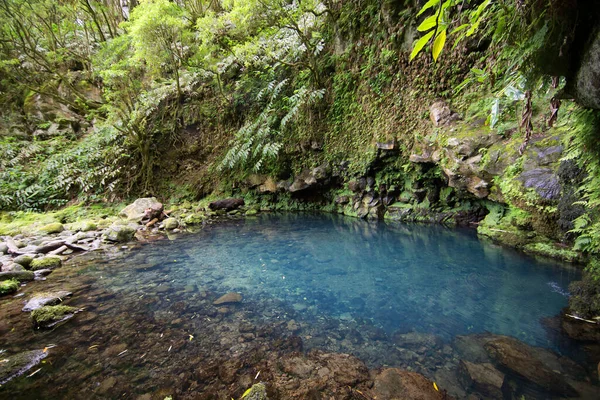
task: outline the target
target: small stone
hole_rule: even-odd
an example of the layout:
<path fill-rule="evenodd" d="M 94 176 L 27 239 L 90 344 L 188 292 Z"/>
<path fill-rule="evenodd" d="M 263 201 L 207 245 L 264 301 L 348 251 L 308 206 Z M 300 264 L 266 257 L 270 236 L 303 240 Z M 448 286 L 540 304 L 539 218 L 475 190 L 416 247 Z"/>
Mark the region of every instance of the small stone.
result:
<path fill-rule="evenodd" d="M 222 296 L 213 302 L 213 305 L 229 304 L 240 303 L 242 299 L 242 295 L 238 293 L 232 292 L 231 292 Z"/>
<path fill-rule="evenodd" d="M 122 225 L 114 224 L 107 229 L 103 235 L 103 240 L 110 242 L 118 242 L 116 243 L 126 242 L 133 239 L 134 235 L 136 231 L 135 229 L 127 225 Z"/>
<path fill-rule="evenodd" d="M 177 228 L 179 227 L 179 223 L 176 218 L 170 217 L 172 218 L 167 218 L 163 223 L 164 228 L 168 230 L 172 230 Z"/>
<path fill-rule="evenodd" d="M 31 255 L 20 255 L 14 259 L 14 262 L 19 264 L 26 268 L 28 268 L 33 260 L 35 258 Z"/>
<path fill-rule="evenodd" d="M 39 258 L 32 260 L 30 267 L 32 271 L 35 271 L 43 269 L 55 269 L 60 267 L 62 263 L 61 259 L 57 257 L 48 256 L 46 257 Z"/>
<path fill-rule="evenodd" d="M 59 222 L 55 222 L 44 226 L 39 229 L 42 232 L 48 234 L 53 234 L 62 232 L 64 230 L 64 226 L 60 223 Z"/>

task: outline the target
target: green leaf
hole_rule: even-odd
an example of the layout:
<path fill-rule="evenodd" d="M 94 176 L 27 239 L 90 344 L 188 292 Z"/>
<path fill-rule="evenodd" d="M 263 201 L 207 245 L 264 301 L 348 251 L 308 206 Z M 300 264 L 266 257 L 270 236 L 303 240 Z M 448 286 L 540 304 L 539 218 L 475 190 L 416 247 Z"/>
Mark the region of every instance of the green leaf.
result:
<path fill-rule="evenodd" d="M 432 54 L 435 62 L 437 60 L 443 49 L 446 41 L 447 35 L 446 29 L 443 29 L 437 36 L 434 42 L 433 47 Z"/>
<path fill-rule="evenodd" d="M 423 32 L 427 31 L 433 28 L 437 25 L 437 15 L 435 14 L 425 19 L 417 28 L 418 31 Z"/>
<path fill-rule="evenodd" d="M 452 34 L 455 34 L 465 29 L 471 25 L 469 24 L 463 24 L 461 25 L 452 31 Z"/>
<path fill-rule="evenodd" d="M 412 52 L 410 56 L 410 60 L 412 61 L 421 51 L 424 47 L 434 35 L 435 31 L 430 31 L 430 32 L 426 34 L 418 40 L 415 44 Z"/>
<path fill-rule="evenodd" d="M 417 17 L 424 13 L 424 12 L 440 3 L 441 0 L 429 0 L 421 9 L 417 14 Z"/>

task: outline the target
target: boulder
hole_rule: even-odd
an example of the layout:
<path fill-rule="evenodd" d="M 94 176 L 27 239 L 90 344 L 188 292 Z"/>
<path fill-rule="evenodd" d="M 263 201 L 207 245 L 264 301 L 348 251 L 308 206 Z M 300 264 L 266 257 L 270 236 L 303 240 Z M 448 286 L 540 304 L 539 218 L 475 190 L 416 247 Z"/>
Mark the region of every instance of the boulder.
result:
<path fill-rule="evenodd" d="M 34 271 L 46 269 L 55 269 L 60 267 L 62 263 L 61 258 L 52 256 L 46 256 L 48 257 L 37 258 L 33 260 L 30 265 L 30 270 Z"/>
<path fill-rule="evenodd" d="M 222 296 L 213 302 L 213 305 L 232 304 L 241 302 L 242 299 L 242 295 L 238 293 L 232 292 L 231 292 Z"/>
<path fill-rule="evenodd" d="M 548 200 L 555 200 L 560 197 L 561 187 L 558 176 L 555 171 L 549 168 L 536 168 L 534 169 L 526 170 L 520 174 L 518 179 L 523 182 L 525 187 L 534 189 L 541 198 Z"/>
<path fill-rule="evenodd" d="M 44 226 L 38 229 L 42 232 L 48 234 L 52 234 L 59 233 L 63 231 L 64 231 L 64 227 L 61 223 L 57 222 L 56 222 Z"/>
<path fill-rule="evenodd" d="M 504 374 L 496 369 L 491 363 L 477 364 L 467 361 L 461 360 L 459 364 L 458 371 L 459 380 L 465 389 L 469 390 L 473 390 L 481 394 L 483 398 L 490 399 L 502 399 L 503 397 L 501 388 L 504 380 Z"/>
<path fill-rule="evenodd" d="M 548 350 L 532 347 L 514 338 L 503 336 L 499 336 L 485 344 L 484 347 L 495 364 L 506 371 L 516 374 L 524 379 L 533 383 L 545 390 L 556 395 L 568 397 L 577 397 L 578 393 L 566 380 L 564 376 L 559 372 L 561 367 L 557 356 Z"/>
<path fill-rule="evenodd" d="M 112 224 L 104 233 L 102 237 L 104 241 L 110 242 L 114 242 L 118 243 L 125 242 L 132 240 L 134 236 L 136 231 L 133 227 L 126 225 Z"/>
<path fill-rule="evenodd" d="M 147 218 L 152 219 L 148 214 L 148 210 L 153 214 L 161 214 L 163 210 L 163 204 L 158 201 L 154 196 L 150 198 L 140 198 L 136 200 L 131 204 L 126 207 L 120 212 L 120 216 L 124 217 L 131 221 L 138 222 L 142 221 L 142 219 Z"/>
<path fill-rule="evenodd" d="M 264 182 L 264 183 L 259 186 L 259 192 L 264 193 L 273 193 L 277 192 L 278 188 L 277 184 L 273 179 L 269 177 Z"/>
<path fill-rule="evenodd" d="M 330 171 L 328 165 L 322 165 L 312 169 L 307 169 L 303 171 L 295 178 L 293 183 L 288 189 L 290 193 L 298 192 L 313 188 L 327 180 Z"/>
<path fill-rule="evenodd" d="M 430 106 L 430 118 L 436 127 L 443 126 L 447 125 L 461 118 L 456 112 L 452 111 L 447 103 L 443 101 L 438 101 Z"/>
<path fill-rule="evenodd" d="M 8 247 L 6 243 L 2 242 L 0 242 L 0 254 L 8 254 Z"/>
<path fill-rule="evenodd" d="M 163 222 L 164 229 L 171 230 L 178 228 L 179 227 L 179 223 L 177 219 L 172 217 L 168 218 Z"/>
<path fill-rule="evenodd" d="M 388 368 L 380 372 L 375 378 L 374 386 L 375 398 L 379 400 L 399 400 L 403 399 L 420 400 L 435 400 L 450 399 L 447 395 L 435 389 L 433 382 L 418 373 L 402 370 L 395 368 Z"/>
<path fill-rule="evenodd" d="M 37 293 L 32 296 L 26 304 L 22 310 L 22 311 L 27 312 L 35 310 L 48 305 L 55 305 L 62 302 L 65 298 L 71 296 L 73 293 L 66 291 L 59 291 L 57 292 Z"/>
<path fill-rule="evenodd" d="M 228 198 L 226 199 L 218 200 L 209 204 L 209 209 L 214 211 L 219 210 L 230 211 L 238 208 L 245 205 L 244 199 L 240 198 Z"/>
<path fill-rule="evenodd" d="M 36 350 L 29 351 L 10 356 L 3 355 L 4 361 L 0 365 L 0 385 L 3 385 L 15 378 L 22 375 L 32 368 L 37 365 L 48 355 L 48 351 Z"/>

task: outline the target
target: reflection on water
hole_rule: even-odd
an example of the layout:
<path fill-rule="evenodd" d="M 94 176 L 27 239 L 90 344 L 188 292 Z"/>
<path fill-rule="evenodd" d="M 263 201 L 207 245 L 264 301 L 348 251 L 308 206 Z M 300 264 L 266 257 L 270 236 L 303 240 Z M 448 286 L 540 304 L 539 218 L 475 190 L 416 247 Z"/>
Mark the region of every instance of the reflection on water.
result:
<path fill-rule="evenodd" d="M 454 336 L 488 331 L 513 336 L 533 345 L 561 350 L 555 336 L 549 336 L 541 320 L 555 315 L 567 304 L 566 287 L 579 273 L 556 263 L 539 261 L 489 243 L 481 243 L 471 230 L 450 230 L 437 226 L 374 224 L 341 216 L 305 215 L 270 215 L 208 226 L 200 232 L 108 254 L 87 254 L 52 274 L 46 282 L 28 284 L 25 293 L 57 289 L 75 292 L 68 305 L 86 308 L 71 321 L 52 332 L 33 332 L 25 315 L 20 312 L 24 299 L 1 300 L 3 319 L 0 323 L 0 348 L 15 352 L 56 345 L 35 379 L 22 377 L 8 384 L 0 393 L 20 397 L 57 398 L 95 396 L 112 398 L 152 393 L 159 396 L 200 390 L 209 393 L 231 393 L 231 381 L 222 370 L 223 363 L 242 360 L 237 372 L 250 367 L 271 352 L 314 348 L 355 354 L 372 367 L 388 365 L 410 368 L 434 378 L 443 370 L 454 368 L 458 360 L 450 344 Z M 428 349 L 407 353 L 400 344 L 416 332 Z M 231 291 L 243 294 L 242 304 L 213 306 L 213 300 Z"/>

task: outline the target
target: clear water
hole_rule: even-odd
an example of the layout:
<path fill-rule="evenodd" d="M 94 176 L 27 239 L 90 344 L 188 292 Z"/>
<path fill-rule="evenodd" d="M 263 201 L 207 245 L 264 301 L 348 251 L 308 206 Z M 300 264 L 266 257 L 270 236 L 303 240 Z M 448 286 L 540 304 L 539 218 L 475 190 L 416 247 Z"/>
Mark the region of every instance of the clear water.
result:
<path fill-rule="evenodd" d="M 172 394 L 174 390 L 204 390 L 209 393 L 230 393 L 231 387 L 205 377 L 206 366 L 226 362 L 233 357 L 261 357 L 284 343 L 284 338 L 299 337 L 305 350 L 313 348 L 355 354 L 371 367 L 387 365 L 413 369 L 441 382 L 445 373 L 456 367 L 458 358 L 449 344 L 456 335 L 489 332 L 513 336 L 533 345 L 560 350 L 556 334 L 548 331 L 544 322 L 567 305 L 566 289 L 571 281 L 581 277 L 576 270 L 554 262 L 537 260 L 477 238 L 473 231 L 430 226 L 373 223 L 332 215 L 291 214 L 268 215 L 210 225 L 196 233 L 117 250 L 109 254 L 95 253 L 80 257 L 52 274 L 46 282 L 34 282 L 25 287 L 23 298 L 1 300 L 0 349 L 15 352 L 53 346 L 48 361 L 34 378 L 19 378 L 0 389 L 0 395 L 15 398 L 118 397 L 154 393 Z M 19 309 L 30 292 L 71 289 L 75 294 L 68 304 L 86 309 L 72 320 L 51 332 L 33 332 L 29 320 Z M 412 332 L 437 335 L 444 344 L 438 351 L 407 357 L 395 343 L 397 335 Z M 238 292 L 244 297 L 240 304 L 219 309 L 211 303 L 226 292 Z"/>
<path fill-rule="evenodd" d="M 306 309 L 305 317 L 328 316 L 341 319 L 364 319 L 388 333 L 413 331 L 432 333 L 450 340 L 455 335 L 488 331 L 513 336 L 533 345 L 552 347 L 540 319 L 556 315 L 567 303 L 567 286 L 578 274 L 556 263 L 542 262 L 496 245 L 480 241 L 472 230 L 446 229 L 442 227 L 392 224 L 375 224 L 337 216 L 286 215 L 265 217 L 221 225 L 161 246 L 164 253 L 151 259 L 153 263 L 169 263 L 173 257 L 181 266 L 171 273 L 176 282 L 193 282 L 199 285 L 210 283 L 214 290 L 221 292 L 235 291 L 247 296 L 273 296 L 299 309 Z"/>

